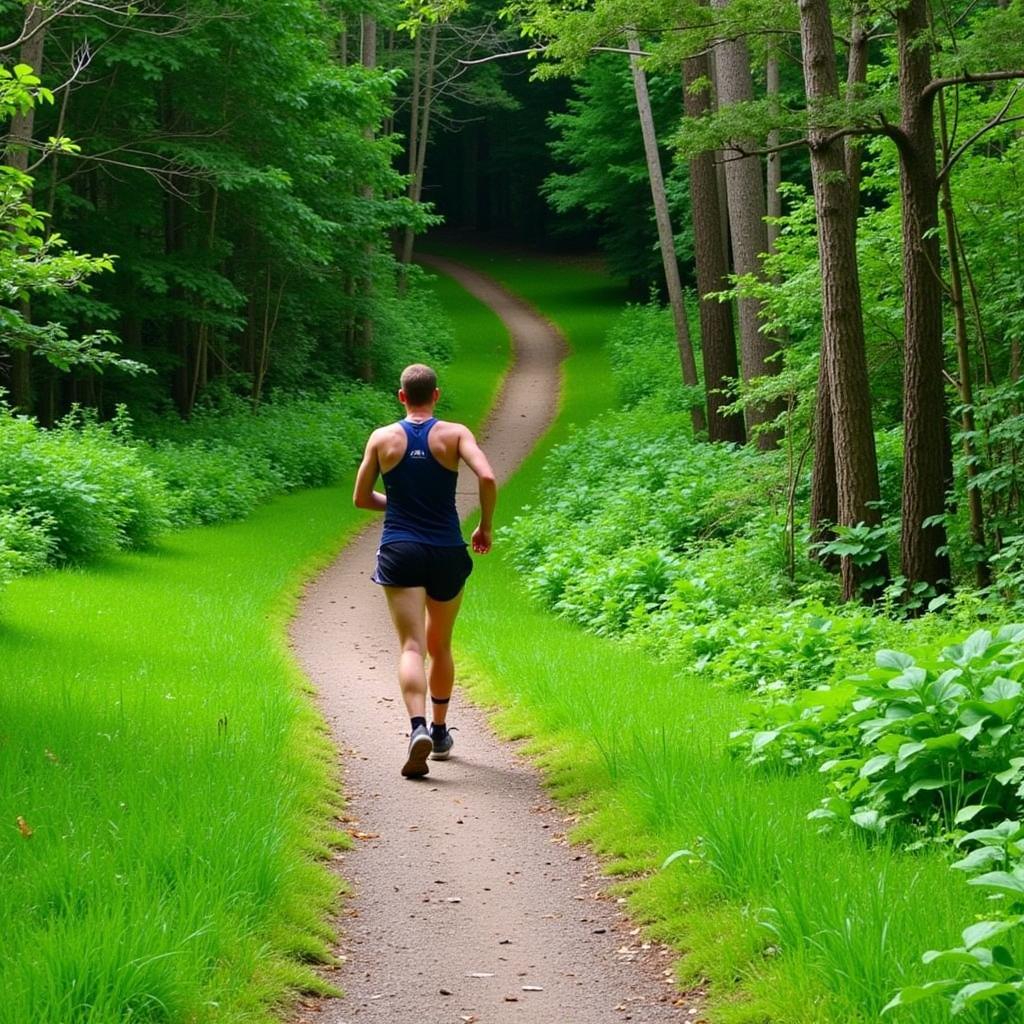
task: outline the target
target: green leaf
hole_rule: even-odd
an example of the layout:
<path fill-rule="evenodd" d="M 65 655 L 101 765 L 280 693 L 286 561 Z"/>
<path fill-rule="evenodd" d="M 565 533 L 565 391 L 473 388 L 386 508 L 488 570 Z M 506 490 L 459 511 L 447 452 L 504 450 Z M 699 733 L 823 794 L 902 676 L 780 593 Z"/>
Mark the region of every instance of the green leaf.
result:
<path fill-rule="evenodd" d="M 696 857 L 696 854 L 687 849 L 681 849 L 675 851 L 666 857 L 661 866 L 661 870 L 663 870 L 676 861 L 684 857 Z"/>
<path fill-rule="evenodd" d="M 1020 991 L 1020 983 L 1010 983 L 990 981 L 982 981 L 968 984 L 959 990 L 954 997 L 949 1010 L 954 1016 L 959 1014 L 974 1004 L 992 999 L 1002 995 L 1013 993 Z"/>
<path fill-rule="evenodd" d="M 942 995 L 956 988 L 961 983 L 954 979 L 943 979 L 929 982 L 921 986 L 909 986 L 900 990 L 882 1009 L 883 1014 L 895 1008 L 910 1005 Z"/>
<path fill-rule="evenodd" d="M 968 884 L 997 891 L 1019 899 L 1024 896 L 1024 879 L 1004 871 L 995 871 L 968 880 Z"/>
<path fill-rule="evenodd" d="M 1007 919 L 982 921 L 968 927 L 961 933 L 965 947 L 969 950 L 1017 927 L 1024 921 L 1024 917 L 1019 916 Z"/>
<path fill-rule="evenodd" d="M 986 804 L 974 804 L 962 807 L 957 813 L 954 819 L 954 824 L 961 824 L 970 821 L 982 811 L 991 806 Z"/>
<path fill-rule="evenodd" d="M 875 660 L 877 666 L 881 668 L 886 668 L 901 671 L 915 664 L 914 658 L 907 654 L 898 651 L 886 649 L 882 649 L 876 653 Z"/>
<path fill-rule="evenodd" d="M 932 791 L 942 789 L 948 786 L 947 780 L 939 778 L 926 778 L 914 782 L 907 790 L 904 799 L 909 800 L 922 791 Z"/>
<path fill-rule="evenodd" d="M 861 768 L 859 774 L 861 778 L 867 778 L 881 771 L 894 761 L 893 755 L 887 754 L 882 754 L 870 758 Z"/>
<path fill-rule="evenodd" d="M 1011 701 L 1019 697 L 1022 692 L 1021 684 L 1011 679 L 1004 677 L 997 677 L 994 682 L 982 690 L 981 697 L 986 703 L 995 703 L 1003 701 Z"/>

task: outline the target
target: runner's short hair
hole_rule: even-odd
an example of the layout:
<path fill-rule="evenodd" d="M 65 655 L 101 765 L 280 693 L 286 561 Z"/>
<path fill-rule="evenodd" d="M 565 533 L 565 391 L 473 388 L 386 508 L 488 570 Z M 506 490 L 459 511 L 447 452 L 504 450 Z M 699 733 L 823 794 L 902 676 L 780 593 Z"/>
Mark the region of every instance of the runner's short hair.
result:
<path fill-rule="evenodd" d="M 421 405 L 429 403 L 437 386 L 437 376 L 434 370 L 425 364 L 412 364 L 404 369 L 401 375 L 400 382 L 401 388 L 404 392 L 410 405 Z"/>

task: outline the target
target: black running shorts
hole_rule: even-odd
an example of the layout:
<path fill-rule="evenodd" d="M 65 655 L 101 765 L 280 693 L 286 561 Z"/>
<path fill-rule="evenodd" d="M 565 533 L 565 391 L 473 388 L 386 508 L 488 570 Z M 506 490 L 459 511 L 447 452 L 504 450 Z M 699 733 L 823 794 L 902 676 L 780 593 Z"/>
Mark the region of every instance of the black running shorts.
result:
<path fill-rule="evenodd" d="M 437 601 L 449 601 L 458 596 L 473 568 L 472 560 L 465 546 L 452 547 L 431 545 L 408 541 L 396 541 L 380 545 L 377 556 L 377 565 L 371 581 L 384 586 L 403 587 L 425 587 L 428 597 Z"/>

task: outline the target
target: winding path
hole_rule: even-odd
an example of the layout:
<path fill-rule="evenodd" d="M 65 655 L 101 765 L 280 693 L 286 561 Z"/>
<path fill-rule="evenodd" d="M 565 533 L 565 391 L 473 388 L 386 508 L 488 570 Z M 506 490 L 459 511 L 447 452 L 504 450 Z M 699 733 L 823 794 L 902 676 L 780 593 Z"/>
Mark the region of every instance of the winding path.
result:
<path fill-rule="evenodd" d="M 601 888 L 604 882 L 592 856 L 565 843 L 566 824 L 541 789 L 535 772 L 510 745 L 497 741 L 479 712 L 454 700 L 450 720 L 459 727 L 451 761 L 432 764 L 426 780 L 408 782 L 399 776 L 409 729 L 396 684 L 394 643 L 383 597 L 370 578 L 380 527 L 374 523 L 345 548 L 335 563 L 308 587 L 290 633 L 297 656 L 314 685 L 337 747 L 346 790 L 350 830 L 358 834 L 354 849 L 337 857 L 340 871 L 352 887 L 339 920 L 345 966 L 330 976 L 346 990 L 346 998 L 305 1006 L 301 1019 L 329 1024 L 512 1024 L 651 1024 L 695 1017 L 673 1005 L 669 951 L 645 945 Z M 533 447 L 555 416 L 565 346 L 556 329 L 486 276 L 436 257 L 428 262 L 496 310 L 513 337 L 515 360 L 482 438 L 500 480 L 506 478 Z M 475 502 L 475 486 L 459 481 L 460 511 L 468 514 Z"/>

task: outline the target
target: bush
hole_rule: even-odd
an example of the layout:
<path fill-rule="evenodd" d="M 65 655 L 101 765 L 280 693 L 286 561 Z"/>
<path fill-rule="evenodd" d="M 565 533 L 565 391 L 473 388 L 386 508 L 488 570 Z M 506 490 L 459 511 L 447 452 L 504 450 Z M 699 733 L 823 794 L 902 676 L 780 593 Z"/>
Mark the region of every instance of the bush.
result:
<path fill-rule="evenodd" d="M 766 711 L 760 724 L 733 734 L 750 761 L 761 762 L 775 754 L 789 763 L 816 762 L 828 777 L 831 793 L 812 817 L 846 821 L 872 832 L 881 832 L 894 821 L 933 833 L 948 832 L 967 820 L 997 820 L 1024 810 L 1024 625 L 1009 625 L 995 633 L 978 629 L 964 641 L 917 655 L 886 649 L 877 652 L 875 668 L 866 675 L 854 676 L 834 687 L 824 687 L 774 702 Z"/>
<path fill-rule="evenodd" d="M 52 525 L 47 516 L 26 509 L 14 510 L 0 510 L 0 587 L 17 576 L 43 569 L 52 555 L 55 543 L 52 534 Z"/>
<path fill-rule="evenodd" d="M 648 401 L 664 410 L 687 407 L 692 399 L 699 405 L 704 399 L 702 386 L 695 388 L 692 396 L 683 384 L 673 316 L 670 309 L 653 299 L 642 305 L 628 305 L 619 316 L 608 334 L 608 353 L 619 399 L 623 406 L 631 408 Z M 691 324 L 692 338 L 699 338 L 698 324 Z M 694 347 L 700 370 L 700 354 Z"/>
<path fill-rule="evenodd" d="M 118 425 L 102 426 L 74 413 L 52 431 L 39 430 L 31 421 L 0 412 L 0 510 L 24 513 L 48 532 L 52 545 L 49 556 L 55 561 L 82 561 L 116 549 L 146 542 L 167 524 L 163 515 L 164 495 L 162 482 L 141 463 L 134 448 L 124 443 L 118 435 Z"/>

